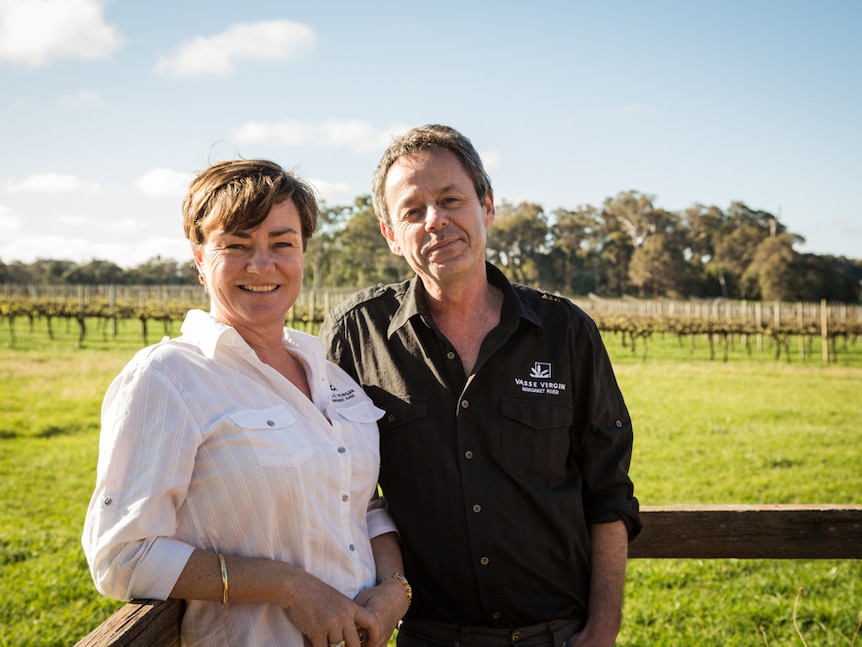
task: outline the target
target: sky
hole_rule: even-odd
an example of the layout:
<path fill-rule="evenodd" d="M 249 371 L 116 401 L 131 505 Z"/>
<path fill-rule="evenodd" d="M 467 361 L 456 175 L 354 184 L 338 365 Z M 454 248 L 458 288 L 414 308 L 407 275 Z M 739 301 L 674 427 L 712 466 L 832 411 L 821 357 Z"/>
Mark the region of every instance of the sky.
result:
<path fill-rule="evenodd" d="M 796 251 L 862 257 L 862 0 L 531 0 L 437 0 L 433 3 L 404 1 L 172 0 L 0 0 L 0 262 L 66 259 L 83 264 L 97 258 L 130 268 L 156 257 L 185 261 L 192 258 L 181 228 L 181 202 L 190 178 L 213 162 L 242 157 L 272 159 L 311 182 L 326 205 L 342 205 L 370 192 L 370 179 L 380 155 L 394 136 L 426 123 L 448 124 L 468 136 L 482 155 L 499 201 L 539 203 L 546 212 L 594 205 L 630 189 L 651 196 L 656 207 L 677 212 L 698 203 L 726 210 L 735 201 L 772 213 L 792 232 L 805 238 Z"/>

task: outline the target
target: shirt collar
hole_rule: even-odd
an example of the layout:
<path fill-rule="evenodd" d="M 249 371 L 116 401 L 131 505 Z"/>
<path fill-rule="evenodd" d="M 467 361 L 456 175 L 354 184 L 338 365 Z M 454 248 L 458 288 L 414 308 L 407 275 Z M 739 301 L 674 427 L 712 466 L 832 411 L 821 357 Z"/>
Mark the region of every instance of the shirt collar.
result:
<path fill-rule="evenodd" d="M 255 361 L 259 361 L 255 353 L 238 332 L 233 327 L 218 321 L 208 313 L 201 310 L 193 309 L 188 312 L 181 328 L 181 332 L 184 338 L 198 346 L 207 358 L 213 359 L 219 349 L 253 357 Z M 321 365 L 325 360 L 324 350 L 315 337 L 301 331 L 284 328 L 283 344 L 316 366 Z"/>
<path fill-rule="evenodd" d="M 247 345 L 236 330 L 232 327 L 218 321 L 208 313 L 201 310 L 194 309 L 188 311 L 181 328 L 182 335 L 191 342 L 196 344 L 208 359 L 213 359 L 217 350 L 220 346 L 239 348 Z"/>
<path fill-rule="evenodd" d="M 514 286 L 497 267 L 490 263 L 486 262 L 486 272 L 489 283 L 502 291 L 505 297 L 500 318 L 504 321 L 511 318 L 524 319 L 541 328 L 542 324 L 538 315 L 533 309 L 523 302 Z M 415 275 L 409 282 L 403 300 L 391 319 L 386 335 L 391 338 L 395 333 L 399 329 L 415 316 L 421 317 L 424 323 L 430 327 L 431 318 L 426 304 L 424 287 L 419 277 Z"/>

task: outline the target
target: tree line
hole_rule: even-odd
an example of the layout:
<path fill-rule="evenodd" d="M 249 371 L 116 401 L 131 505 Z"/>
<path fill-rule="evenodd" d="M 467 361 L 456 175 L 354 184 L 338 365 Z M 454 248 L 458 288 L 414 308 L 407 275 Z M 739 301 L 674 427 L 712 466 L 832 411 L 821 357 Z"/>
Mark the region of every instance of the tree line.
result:
<path fill-rule="evenodd" d="M 653 298 L 719 298 L 776 301 L 819 301 L 858 302 L 862 293 L 862 259 L 802 253 L 793 249 L 805 239 L 787 229 L 774 214 L 735 202 L 725 209 L 697 204 L 675 213 L 655 206 L 653 196 L 630 190 L 605 200 L 602 206 L 582 205 L 572 210 L 563 208 L 547 213 L 540 204 L 499 202 L 495 222 L 488 232 L 487 256 L 513 280 L 565 295 L 634 296 Z M 348 205 L 321 206 L 321 225 L 306 250 L 306 286 L 316 289 L 359 286 L 401 280 L 411 274 L 405 260 L 390 253 L 372 208 L 370 196 L 364 194 Z M 183 263 L 157 257 L 127 270 L 107 261 L 95 260 L 82 264 L 60 260 L 40 260 L 33 263 L 0 263 L 0 282 L 19 284 L 75 284 L 166 285 L 195 283 L 198 275 L 190 262 Z"/>

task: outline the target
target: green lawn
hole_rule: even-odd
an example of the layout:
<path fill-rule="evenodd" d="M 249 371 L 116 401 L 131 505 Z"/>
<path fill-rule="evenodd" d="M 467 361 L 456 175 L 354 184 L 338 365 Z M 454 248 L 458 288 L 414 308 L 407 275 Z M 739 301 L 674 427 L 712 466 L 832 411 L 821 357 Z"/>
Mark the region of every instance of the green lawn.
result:
<path fill-rule="evenodd" d="M 862 350 L 851 343 L 833 366 L 823 367 L 817 358 L 776 360 L 768 347 L 749 355 L 742 345 L 731 350 L 728 361 L 710 360 L 707 344 L 699 339 L 693 352 L 688 343 L 658 336 L 649 340 L 647 357 L 623 348 L 618 337 L 607 340 L 635 425 L 636 441 L 632 472 L 637 494 L 643 505 L 679 503 L 859 503 L 862 490 L 859 423 L 862 418 Z M 100 400 L 110 380 L 140 345 L 140 326 L 126 322 L 117 341 L 94 326 L 79 350 L 76 330 L 54 323 L 54 342 L 37 325 L 32 332 L 19 320 L 14 345 L 5 326 L 0 329 L 0 486 L 0 645 L 67 646 L 93 628 L 120 605 L 100 597 L 92 586 L 79 543 L 82 520 L 94 481 Z M 799 588 L 806 589 L 798 604 L 797 623 L 809 646 L 850 646 L 862 609 L 862 563 L 857 561 L 633 560 L 629 564 L 624 626 L 618 643 L 627 647 L 673 645 L 803 645 L 794 628 L 793 612 Z M 151 327 L 151 342 L 164 334 L 160 325 Z"/>

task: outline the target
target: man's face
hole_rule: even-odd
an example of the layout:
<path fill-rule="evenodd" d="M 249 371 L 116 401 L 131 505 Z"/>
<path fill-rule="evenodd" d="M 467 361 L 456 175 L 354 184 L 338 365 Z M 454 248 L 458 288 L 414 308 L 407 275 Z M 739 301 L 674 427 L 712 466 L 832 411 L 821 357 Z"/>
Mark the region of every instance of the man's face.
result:
<path fill-rule="evenodd" d="M 450 151 L 436 149 L 424 151 L 401 157 L 390 168 L 385 181 L 385 197 L 392 224 L 381 223 L 381 230 L 394 254 L 403 256 L 410 266 L 424 281 L 439 284 L 466 277 L 472 272 L 480 270 L 484 273 L 486 231 L 494 219 L 493 195 L 489 194 L 483 201 L 479 199 L 472 181 L 456 156 Z"/>

